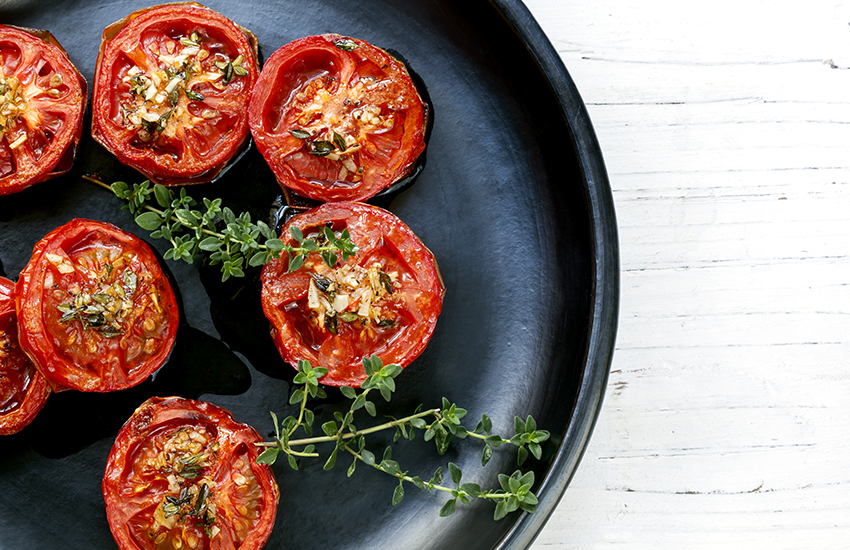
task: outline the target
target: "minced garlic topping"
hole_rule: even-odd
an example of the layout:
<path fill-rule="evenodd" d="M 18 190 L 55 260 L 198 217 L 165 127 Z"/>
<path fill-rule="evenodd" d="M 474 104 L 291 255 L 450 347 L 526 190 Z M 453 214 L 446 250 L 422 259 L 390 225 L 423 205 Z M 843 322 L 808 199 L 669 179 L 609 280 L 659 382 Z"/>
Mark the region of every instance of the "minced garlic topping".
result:
<path fill-rule="evenodd" d="M 296 94 L 292 110 L 298 114 L 297 122 L 300 127 L 291 133 L 304 140 L 309 153 L 336 162 L 339 166 L 338 180 L 356 182 L 362 180 L 363 166 L 358 164 L 359 156 L 354 154 L 363 147 L 369 147 L 367 135 L 389 131 L 396 123 L 396 115 L 388 109 L 383 109 L 371 99 L 374 91 L 381 89 L 385 85 L 382 81 L 372 77 L 363 77 L 343 94 L 334 96 L 327 90 L 329 77 L 313 79 Z"/>
<path fill-rule="evenodd" d="M 213 538 L 221 531 L 214 525 L 216 520 L 216 506 L 212 499 L 212 493 L 215 483 L 206 473 L 218 449 L 218 444 L 210 441 L 212 437 L 202 428 L 187 428 L 183 427 L 168 435 L 161 452 L 145 466 L 165 476 L 169 485 L 169 494 L 163 498 L 153 514 L 153 522 L 149 534 L 156 544 L 161 544 L 175 526 L 193 527 L 202 525 L 208 537 Z M 200 539 L 190 530 L 184 529 L 182 536 L 173 539 L 191 548 L 196 547 Z"/>
<path fill-rule="evenodd" d="M 59 322 L 66 323 L 75 320 L 81 321 L 84 329 L 94 329 L 109 338 L 124 334 L 127 318 L 132 316 L 134 306 L 133 301 L 138 289 L 138 275 L 128 267 L 121 278 L 117 280 L 111 276 L 116 266 L 111 262 L 94 274 L 83 266 L 79 268 L 87 272 L 91 285 L 87 288 L 71 288 L 66 291 L 56 289 L 57 298 L 64 301 L 56 307 L 63 314 Z M 45 253 L 47 260 L 56 266 L 58 272 L 62 274 L 72 273 L 77 269 L 67 256 L 50 253 Z M 143 324 L 144 331 L 151 332 L 156 328 L 155 322 L 148 317 Z M 52 287 L 52 281 L 47 281 L 48 275 L 51 280 L 53 275 L 48 272 L 45 282 L 46 287 Z M 157 303 L 153 297 L 152 304 Z M 151 288 L 152 296 L 155 291 Z"/>
<path fill-rule="evenodd" d="M 193 126 L 207 119 L 214 119 L 221 116 L 220 112 L 210 106 L 190 111 L 187 107 L 190 101 L 202 102 L 206 98 L 194 89 L 200 85 L 209 85 L 221 92 L 236 77 L 246 76 L 249 72 L 242 66 L 243 60 L 242 54 L 232 60 L 224 53 L 212 53 L 200 30 L 176 40 L 167 39 L 162 45 L 153 44 L 149 46 L 156 60 L 155 67 L 131 66 L 123 76 L 121 81 L 129 86 L 129 98 L 121 105 L 126 127 L 137 130 L 137 136 L 143 142 L 150 142 L 160 135 L 173 137 L 179 125 Z"/>
<path fill-rule="evenodd" d="M 26 89 L 15 76 L 5 76 L 0 69 L 0 141 L 9 133 L 8 140 L 10 149 L 16 149 L 26 142 L 27 134 L 23 129 L 19 119 L 27 114 L 29 99 L 34 94 L 46 93 L 49 97 L 58 98 L 61 94 L 60 88 L 64 83 L 62 76 L 54 73 L 49 79 L 35 79 Z"/>
<path fill-rule="evenodd" d="M 351 323 L 358 322 L 363 325 L 373 324 L 382 327 L 393 326 L 397 320 L 393 311 L 389 306 L 392 302 L 393 293 L 400 285 L 397 272 L 386 272 L 380 263 L 376 262 L 366 268 L 356 265 L 345 264 L 339 268 L 330 268 L 323 264 L 316 264 L 316 273 L 311 274 L 308 289 L 308 308 L 317 314 L 315 319 L 319 328 L 336 334 L 339 321 Z"/>

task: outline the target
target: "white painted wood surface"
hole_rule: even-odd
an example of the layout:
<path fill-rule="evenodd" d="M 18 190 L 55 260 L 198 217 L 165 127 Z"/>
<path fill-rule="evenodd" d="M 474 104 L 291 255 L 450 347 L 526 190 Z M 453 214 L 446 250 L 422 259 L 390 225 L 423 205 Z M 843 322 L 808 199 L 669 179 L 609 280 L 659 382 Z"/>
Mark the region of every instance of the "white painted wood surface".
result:
<path fill-rule="evenodd" d="M 850 2 L 835 0 L 790 1 L 724 0 L 703 3 L 651 0 L 525 0 L 562 57 L 586 103 L 607 164 L 619 221 L 622 280 L 618 341 L 602 414 L 578 473 L 532 549 L 557 550 L 594 548 L 663 549 L 703 548 L 810 549 L 850 548 L 850 189 Z"/>

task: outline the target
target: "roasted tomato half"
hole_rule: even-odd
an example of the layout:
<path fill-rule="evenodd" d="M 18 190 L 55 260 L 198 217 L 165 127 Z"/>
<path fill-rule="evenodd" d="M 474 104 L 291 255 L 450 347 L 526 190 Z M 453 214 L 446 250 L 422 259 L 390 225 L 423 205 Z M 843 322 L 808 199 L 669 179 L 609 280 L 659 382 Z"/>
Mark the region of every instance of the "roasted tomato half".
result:
<path fill-rule="evenodd" d="M 13 193 L 40 182 L 65 173 L 71 168 L 81 135 L 83 116 L 86 104 L 87 87 L 85 80 L 70 61 L 66 53 L 49 32 L 0 25 L 0 195 Z"/>
<path fill-rule="evenodd" d="M 177 3 L 143 9 L 104 29 L 94 80 L 92 133 L 94 138 L 117 157 L 119 161 L 138 170 L 153 181 L 165 185 L 202 183 L 212 180 L 246 144 L 249 137 L 247 111 L 251 90 L 258 76 L 257 43 L 255 36 L 220 14 L 196 3 Z"/>
<path fill-rule="evenodd" d="M 151 249 L 140 239 L 110 224 L 82 219 L 76 219 L 53 231 L 36 244 L 31 260 L 21 273 L 15 289 L 20 345 L 56 390 L 67 389 L 103 392 L 124 389 L 142 382 L 165 362 L 174 344 L 179 318 L 175 295 Z"/>
<path fill-rule="evenodd" d="M 271 168 L 280 184 L 303 196 L 320 201 L 361 201 L 373 196 L 408 174 L 425 147 L 424 141 L 428 112 L 404 65 L 386 52 L 361 40 L 330 34 L 300 39 L 283 46 L 268 59 L 252 94 L 249 116 L 250 127 L 258 148 Z"/>
<path fill-rule="evenodd" d="M 109 526 L 121 550 L 176 549 L 226 549 L 255 550 L 263 547 L 273 528 L 279 495 L 277 483 L 268 466 L 257 464 L 258 447 L 254 444 L 263 441 L 254 429 L 233 419 L 229 412 L 212 404 L 175 397 L 165 398 L 154 397 L 142 404 L 120 430 L 109 456 L 102 486 Z"/>
<path fill-rule="evenodd" d="M 272 336 L 283 359 L 296 366 L 299 360 L 309 360 L 313 366 L 325 367 L 330 371 L 320 381 L 333 386 L 359 386 L 366 377 L 362 363 L 362 357 L 377 355 L 386 364 L 395 363 L 405 367 L 424 350 L 432 334 L 441 309 L 444 287 L 433 255 L 403 222 L 386 210 L 360 203 L 328 203 L 294 217 L 284 231 L 288 236 L 291 225 L 299 228 L 305 238 L 313 238 L 321 245 L 325 242 L 324 229 L 329 228 L 337 235 L 346 230 L 360 251 L 346 262 L 339 262 L 331 269 L 318 254 L 311 254 L 299 269 L 289 272 L 287 257 L 267 263 L 261 274 L 263 309 L 272 326 Z"/>
<path fill-rule="evenodd" d="M 15 286 L 13 282 L 0 276 L 0 435 L 6 435 L 18 432 L 30 423 L 45 404 L 50 392 L 47 381 L 35 368 L 18 345 L 18 335 L 14 295 Z"/>

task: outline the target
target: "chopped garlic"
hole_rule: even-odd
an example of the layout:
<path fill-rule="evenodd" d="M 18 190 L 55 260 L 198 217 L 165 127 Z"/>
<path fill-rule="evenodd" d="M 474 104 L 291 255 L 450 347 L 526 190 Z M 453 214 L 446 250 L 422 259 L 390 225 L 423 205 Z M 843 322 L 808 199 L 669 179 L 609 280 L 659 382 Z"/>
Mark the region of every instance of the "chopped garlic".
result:
<path fill-rule="evenodd" d="M 369 311 L 373 297 L 371 289 L 365 289 L 362 294 L 360 306 L 357 312 L 358 315 L 362 317 L 369 317 Z"/>
<path fill-rule="evenodd" d="M 320 305 L 318 293 L 318 289 L 315 284 L 312 277 L 309 282 L 308 289 L 308 307 L 311 309 L 319 309 Z"/>
<path fill-rule="evenodd" d="M 345 294 L 338 294 L 335 298 L 333 304 L 333 309 L 338 313 L 340 313 L 347 309 L 349 304 L 349 296 Z"/>
<path fill-rule="evenodd" d="M 25 143 L 27 138 L 26 134 L 22 134 L 10 144 L 9 143 L 9 148 L 13 150 L 16 149 Z"/>
<path fill-rule="evenodd" d="M 170 93 L 171 93 L 176 86 L 181 82 L 182 78 L 178 77 L 173 77 L 166 86 L 165 88 L 165 92 Z"/>
<path fill-rule="evenodd" d="M 146 101 L 150 101 L 154 98 L 157 93 L 157 88 L 153 85 L 149 85 L 145 92 L 145 99 Z"/>

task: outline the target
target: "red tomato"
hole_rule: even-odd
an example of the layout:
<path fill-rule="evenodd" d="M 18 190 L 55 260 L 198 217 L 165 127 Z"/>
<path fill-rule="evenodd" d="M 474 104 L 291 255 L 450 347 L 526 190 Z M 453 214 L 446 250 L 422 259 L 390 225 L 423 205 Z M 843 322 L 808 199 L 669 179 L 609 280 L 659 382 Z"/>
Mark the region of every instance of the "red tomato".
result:
<path fill-rule="evenodd" d="M 386 364 L 395 363 L 405 367 L 424 350 L 432 334 L 442 306 L 444 287 L 433 255 L 401 220 L 383 209 L 359 203 L 328 203 L 292 218 L 284 231 L 288 235 L 290 226 L 297 226 L 305 236 L 321 243 L 323 227 L 330 227 L 336 234 L 346 229 L 360 251 L 347 261 L 330 269 L 317 254 L 311 254 L 301 268 L 287 274 L 289 261 L 286 257 L 267 263 L 261 274 L 263 310 L 272 325 L 272 336 L 283 359 L 294 365 L 302 359 L 330 370 L 321 382 L 336 386 L 359 386 L 366 377 L 362 363 L 362 357 L 377 355 Z"/>
<path fill-rule="evenodd" d="M 208 182 L 218 175 L 248 140 L 247 110 L 251 90 L 258 76 L 257 43 L 255 36 L 220 14 L 195 3 L 177 3 L 148 8 L 136 12 L 105 29 L 96 66 L 93 96 L 92 136 L 123 163 L 140 171 L 152 181 L 166 185 L 190 184 Z"/>
<path fill-rule="evenodd" d="M 0 195 L 14 193 L 32 185 L 65 173 L 71 168 L 81 135 L 87 88 L 85 80 L 70 61 L 66 53 L 49 32 L 0 25 Z"/>
<path fill-rule="evenodd" d="M 257 464 L 259 435 L 250 426 L 236 422 L 228 411 L 210 404 L 177 397 L 163 398 L 154 397 L 142 404 L 120 430 L 109 456 L 102 485 L 109 526 L 121 550 L 176 549 L 227 549 L 254 550 L 262 548 L 270 535 L 276 515 L 279 491 L 276 481 L 267 465 Z"/>
<path fill-rule="evenodd" d="M 175 295 L 150 248 L 138 238 L 110 224 L 82 219 L 76 219 L 53 231 L 36 244 L 31 260 L 21 273 L 16 289 L 16 302 L 20 345 L 57 391 L 63 389 L 104 392 L 128 388 L 142 382 L 165 362 L 174 344 L 179 318 Z"/>
<path fill-rule="evenodd" d="M 50 392 L 47 381 L 35 368 L 20 348 L 18 342 L 14 294 L 15 284 L 7 279 L 0 277 L 0 435 L 6 435 L 18 432 L 30 423 L 45 404 Z"/>
<path fill-rule="evenodd" d="M 281 184 L 303 196 L 321 201 L 361 201 L 373 196 L 408 174 L 425 147 L 424 139 L 428 111 L 403 64 L 384 51 L 361 40 L 330 34 L 299 39 L 280 48 L 266 62 L 251 98 L 248 120 L 257 146 Z"/>

